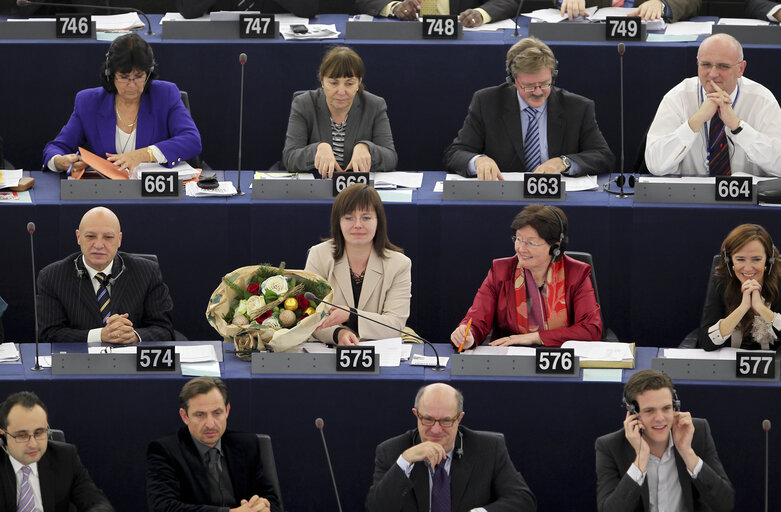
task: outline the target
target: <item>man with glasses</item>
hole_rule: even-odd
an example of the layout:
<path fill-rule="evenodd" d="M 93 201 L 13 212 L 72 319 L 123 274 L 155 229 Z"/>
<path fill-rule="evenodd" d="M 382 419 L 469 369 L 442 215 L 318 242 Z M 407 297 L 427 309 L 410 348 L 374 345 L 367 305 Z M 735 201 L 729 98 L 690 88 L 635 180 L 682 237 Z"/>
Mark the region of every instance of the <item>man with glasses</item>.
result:
<path fill-rule="evenodd" d="M 532 512 L 537 510 L 536 499 L 510 459 L 503 437 L 492 433 L 474 431 L 460 425 L 464 415 L 462 393 L 447 384 L 437 383 L 422 388 L 418 391 L 412 411 L 417 420 L 417 429 L 385 441 L 377 447 L 373 483 L 366 502 L 367 512 L 448 512 L 452 510 Z"/>
<path fill-rule="evenodd" d="M 503 180 L 502 172 L 561 173 L 572 176 L 605 173 L 613 171 L 614 157 L 598 127 L 593 101 L 554 86 L 557 62 L 551 49 L 543 42 L 530 36 L 514 44 L 506 54 L 507 83 L 477 91 L 473 97 L 463 126 L 450 146 L 445 151 L 445 165 L 448 171 L 483 180 Z"/>
<path fill-rule="evenodd" d="M 24 512 L 52 511 L 101 512 L 113 512 L 113 508 L 103 493 L 95 485 L 81 462 L 73 445 L 49 440 L 49 429 L 46 406 L 33 392 L 22 391 L 11 395 L 0 406 L 0 435 L 4 439 L 3 448 L 7 456 L 0 455 L 0 510 Z"/>
<path fill-rule="evenodd" d="M 701 43 L 697 54 L 698 76 L 685 79 L 664 96 L 648 132 L 645 153 L 646 164 L 650 172 L 657 175 L 671 174 L 717 176 L 741 172 L 759 176 L 781 176 L 781 109 L 777 100 L 767 88 L 743 76 L 747 64 L 743 57 L 743 49 L 735 38 L 726 34 L 713 34 Z"/>

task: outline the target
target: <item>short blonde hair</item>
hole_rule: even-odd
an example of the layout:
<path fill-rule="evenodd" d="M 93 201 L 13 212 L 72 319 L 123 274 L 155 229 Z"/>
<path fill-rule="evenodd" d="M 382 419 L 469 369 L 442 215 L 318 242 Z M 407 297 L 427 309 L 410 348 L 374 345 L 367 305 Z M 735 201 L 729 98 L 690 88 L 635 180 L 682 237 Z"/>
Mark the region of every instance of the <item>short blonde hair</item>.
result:
<path fill-rule="evenodd" d="M 551 49 L 542 41 L 534 37 L 527 37 L 514 44 L 508 51 L 506 57 L 506 67 L 513 79 L 520 72 L 530 74 L 536 73 L 543 69 L 549 68 L 553 73 L 556 68 L 557 62 Z"/>

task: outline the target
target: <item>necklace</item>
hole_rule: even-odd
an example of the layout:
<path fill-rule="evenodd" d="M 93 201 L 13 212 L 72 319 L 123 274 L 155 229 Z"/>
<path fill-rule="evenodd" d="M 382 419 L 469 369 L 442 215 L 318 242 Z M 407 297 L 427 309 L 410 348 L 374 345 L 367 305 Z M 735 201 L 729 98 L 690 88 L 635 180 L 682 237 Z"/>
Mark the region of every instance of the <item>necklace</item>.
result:
<path fill-rule="evenodd" d="M 132 128 L 136 125 L 138 117 L 138 112 L 136 113 L 136 117 L 132 123 L 128 123 L 124 121 L 118 111 L 118 109 L 115 104 L 115 112 L 119 120 L 125 125 L 130 128 Z"/>
<path fill-rule="evenodd" d="M 364 279 L 365 275 L 365 270 L 359 274 L 354 272 L 351 267 L 350 269 L 351 277 L 356 285 L 361 285 Z"/>

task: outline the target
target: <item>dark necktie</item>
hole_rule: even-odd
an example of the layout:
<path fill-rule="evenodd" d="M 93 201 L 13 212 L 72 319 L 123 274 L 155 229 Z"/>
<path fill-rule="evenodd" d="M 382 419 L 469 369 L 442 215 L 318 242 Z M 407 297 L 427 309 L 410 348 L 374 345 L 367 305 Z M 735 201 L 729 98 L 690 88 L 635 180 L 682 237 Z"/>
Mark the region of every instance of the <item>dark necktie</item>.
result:
<path fill-rule="evenodd" d="M 255 5 L 255 0 L 238 0 L 237 5 L 238 10 L 242 10 L 247 11 L 253 10 L 253 9 Z"/>
<path fill-rule="evenodd" d="M 431 512 L 451 512 L 451 505 L 450 482 L 449 475 L 445 469 L 446 458 L 436 465 L 432 479 L 431 502 Z"/>
<path fill-rule="evenodd" d="M 95 276 L 99 283 L 99 285 L 96 296 L 101 317 L 104 325 L 106 322 L 111 313 L 109 306 L 110 300 L 110 295 L 107 288 L 109 277 L 102 272 L 98 272 Z"/>
<path fill-rule="evenodd" d="M 539 131 L 537 119 L 537 110 L 531 107 L 525 107 L 524 112 L 528 117 L 527 130 L 524 145 L 525 171 L 532 172 L 540 165 L 541 161 L 539 138 Z"/>
<path fill-rule="evenodd" d="M 231 481 L 227 473 L 222 466 L 220 452 L 215 448 L 210 448 L 206 454 L 207 469 L 210 482 L 210 489 L 212 497 L 212 504 L 220 506 L 233 506 L 236 502 L 233 494 Z"/>
<path fill-rule="evenodd" d="M 29 477 L 31 473 L 31 469 L 28 465 L 21 468 L 22 474 L 22 479 L 20 485 L 20 492 L 17 510 L 17 512 L 33 512 L 36 510 L 36 506 L 33 488 L 29 481 Z"/>
<path fill-rule="evenodd" d="M 717 111 L 710 122 L 709 137 L 709 150 L 708 159 L 710 176 L 722 176 L 731 174 L 729 158 L 729 149 L 724 125 Z"/>

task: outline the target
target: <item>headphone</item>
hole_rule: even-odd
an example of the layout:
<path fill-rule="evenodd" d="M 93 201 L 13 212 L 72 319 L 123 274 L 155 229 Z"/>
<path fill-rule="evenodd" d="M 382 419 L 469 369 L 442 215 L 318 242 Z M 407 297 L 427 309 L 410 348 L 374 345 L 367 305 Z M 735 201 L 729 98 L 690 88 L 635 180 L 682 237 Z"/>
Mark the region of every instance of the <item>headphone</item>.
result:
<path fill-rule="evenodd" d="M 768 275 L 769 273 L 775 263 L 775 254 L 777 251 L 777 249 L 771 238 L 771 251 L 770 255 L 766 259 L 766 269 L 765 271 Z M 732 277 L 733 276 L 732 269 L 732 265 L 731 256 L 727 250 L 725 246 L 721 252 L 721 257 L 727 268 L 728 275 Z M 759 226 L 757 224 L 757 234 L 760 234 Z"/>
<path fill-rule="evenodd" d="M 546 205 L 546 209 L 553 213 L 558 221 L 560 229 L 560 233 L 557 242 L 551 245 L 549 253 L 552 257 L 552 261 L 558 261 L 562 253 L 561 245 L 564 240 L 565 236 L 565 230 L 564 225 L 562 219 L 555 209 L 551 207 Z"/>
<path fill-rule="evenodd" d="M 145 87 L 157 67 L 153 52 L 150 45 L 136 34 L 128 34 L 114 39 L 105 55 L 104 70 L 101 78 L 103 87 L 110 93 L 115 93 L 116 89 L 112 78 L 115 72 L 111 65 L 111 61 L 116 51 L 117 44 L 134 35 L 141 41 L 144 46 L 146 53 L 151 56 L 152 62 L 151 66 L 147 71 L 147 81 L 144 87 Z"/>
<path fill-rule="evenodd" d="M 639 405 L 636 400 L 628 401 L 626 395 L 623 393 L 621 407 L 628 411 L 629 413 L 634 415 L 639 414 Z M 672 389 L 673 403 L 673 407 L 674 411 L 679 412 L 681 409 L 681 402 L 677 394 L 677 390 L 673 387 Z"/>
<path fill-rule="evenodd" d="M 89 279 L 89 275 L 84 265 L 82 254 L 78 254 L 73 261 L 76 273 L 77 279 Z M 121 276 L 125 269 L 124 261 L 121 255 L 117 252 L 116 258 L 118 259 L 117 264 L 119 271 L 108 276 L 108 281 L 107 286 L 113 285 L 116 280 Z"/>

